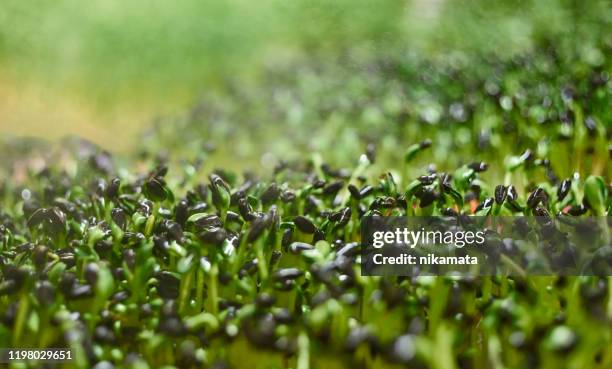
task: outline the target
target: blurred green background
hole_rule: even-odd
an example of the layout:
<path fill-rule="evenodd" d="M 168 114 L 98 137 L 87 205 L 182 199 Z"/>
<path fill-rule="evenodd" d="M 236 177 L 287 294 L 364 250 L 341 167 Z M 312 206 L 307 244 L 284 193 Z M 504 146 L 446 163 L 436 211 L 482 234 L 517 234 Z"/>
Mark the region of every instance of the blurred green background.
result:
<path fill-rule="evenodd" d="M 503 59 L 530 50 L 543 40 L 554 40 L 564 47 L 578 50 L 596 63 L 605 57 L 600 50 L 592 48 L 588 41 L 610 32 L 610 6 L 608 1 L 524 1 L 390 0 L 380 1 L 358 0 L 263 0 L 259 1 L 143 0 L 134 1 L 96 0 L 85 2 L 73 0 L 3 0 L 0 4 L 0 134 L 5 135 L 27 135 L 55 139 L 70 133 L 83 136 L 113 150 L 128 150 L 140 131 L 157 116 L 172 116 L 185 110 L 211 91 L 223 91 L 228 80 L 239 81 L 239 88 L 263 84 L 262 70 L 312 58 L 334 58 L 350 50 L 355 55 L 380 55 L 388 53 L 414 53 L 429 58 L 445 58 L 457 52 L 464 56 L 495 54 Z"/>

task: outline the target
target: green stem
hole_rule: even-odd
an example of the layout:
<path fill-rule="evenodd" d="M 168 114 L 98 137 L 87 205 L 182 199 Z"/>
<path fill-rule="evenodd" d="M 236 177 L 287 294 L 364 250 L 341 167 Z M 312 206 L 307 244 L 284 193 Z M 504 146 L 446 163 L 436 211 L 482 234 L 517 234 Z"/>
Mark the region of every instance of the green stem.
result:
<path fill-rule="evenodd" d="M 27 292 L 22 292 L 19 303 L 19 310 L 16 318 L 15 327 L 15 331 L 13 337 L 13 343 L 14 347 L 19 347 L 21 342 L 21 338 L 25 323 L 29 310 L 29 301 Z"/>
<path fill-rule="evenodd" d="M 194 275 L 194 270 L 190 270 L 185 276 L 182 281 L 180 293 L 179 298 L 179 313 L 184 313 L 185 309 L 189 302 L 191 287 Z"/>
<path fill-rule="evenodd" d="M 213 264 L 209 273 L 208 300 L 208 309 L 212 314 L 216 316 L 218 312 L 218 291 L 217 286 L 218 272 L 218 268 L 217 264 Z"/>
<path fill-rule="evenodd" d="M 204 284 L 204 277 L 205 279 L 204 273 L 202 269 L 198 267 L 197 269 L 196 276 L 196 307 L 198 312 L 202 311 L 203 302 Z"/>
<path fill-rule="evenodd" d="M 145 227 L 145 236 L 149 237 L 152 233 L 155 222 L 155 217 L 152 213 L 147 219 Z"/>
<path fill-rule="evenodd" d="M 257 255 L 258 263 L 257 263 L 261 280 L 263 285 L 264 285 L 268 278 L 268 274 L 267 265 L 264 253 L 263 246 L 263 242 L 259 241 L 261 242 L 257 242 L 256 247 L 256 251 Z"/>
<path fill-rule="evenodd" d="M 297 369 L 309 369 L 309 361 L 310 363 L 309 354 L 309 338 L 305 332 L 301 332 L 298 338 L 298 352 L 297 365 Z"/>

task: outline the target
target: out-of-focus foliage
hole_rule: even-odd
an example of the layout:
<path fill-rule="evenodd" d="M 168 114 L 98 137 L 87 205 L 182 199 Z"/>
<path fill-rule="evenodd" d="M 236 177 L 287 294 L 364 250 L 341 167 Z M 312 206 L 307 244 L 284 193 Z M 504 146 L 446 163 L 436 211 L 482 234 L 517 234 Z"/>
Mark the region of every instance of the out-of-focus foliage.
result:
<path fill-rule="evenodd" d="M 417 171 L 434 161 L 438 169 L 443 170 L 475 160 L 499 161 L 490 174 L 501 176 L 505 170 L 500 153 L 519 155 L 528 148 L 543 158 L 554 156 L 553 169 L 562 176 L 569 176 L 574 172 L 603 174 L 608 171 L 607 148 L 611 132 L 609 60 L 593 66 L 587 58 L 580 58 L 549 45 L 542 45 L 540 51 L 527 53 L 505 60 L 495 57 L 476 57 L 463 54 L 437 62 L 413 54 L 389 53 L 365 58 L 356 51 L 331 61 L 327 58 L 310 60 L 283 68 L 271 67 L 264 75 L 264 83 L 255 88 L 244 86 L 235 80 L 228 83 L 224 91 L 205 94 L 201 101 L 184 115 L 157 120 L 144 137 L 144 146 L 153 151 L 160 148 L 172 158 L 202 157 L 212 145 L 220 151 L 207 162 L 237 167 L 271 167 L 280 161 L 292 161 L 317 152 L 338 165 L 353 165 L 368 145 L 378 149 L 380 170 L 396 169 Z M 429 138 L 435 143 L 427 156 L 418 157 L 407 166 L 404 162 L 408 146 Z M 532 172 L 530 176 L 545 177 L 544 170 Z M 601 45 L 602 52 L 611 52 L 609 46 Z"/>
<path fill-rule="evenodd" d="M 551 41 L 561 50 L 575 50 L 589 60 L 600 64 L 604 56 L 603 50 L 595 48 L 592 41 L 607 37 L 606 42 L 610 44 L 609 25 L 611 15 L 609 3 L 605 1 L 505 1 L 501 2 L 442 0 L 387 0 L 374 2 L 365 0 L 341 0 L 337 1 L 305 0 L 289 1 L 267 0 L 254 2 L 245 0 L 215 1 L 186 0 L 175 2 L 156 0 L 145 1 L 91 0 L 85 5 L 76 0 L 40 1 L 3 0 L 0 7 L 0 70 L 55 86 L 74 86 L 92 98 L 136 98 L 146 96 L 167 97 L 168 91 L 180 94 L 201 90 L 204 82 L 217 82 L 233 74 L 256 75 L 263 63 L 312 54 L 334 55 L 347 49 L 364 49 L 375 54 L 391 50 L 410 50 L 429 55 L 446 57 L 449 53 L 458 52 L 499 55 L 505 58 L 540 47 L 541 41 Z"/>
<path fill-rule="evenodd" d="M 360 221 L 364 215 L 490 215 L 558 217 L 609 215 L 612 207 L 610 180 L 611 135 L 610 96 L 610 5 L 603 1 L 411 1 L 323 0 L 201 2 L 69 0 L 23 2 L 4 0 L 0 5 L 0 72 L 54 89 L 72 86 L 87 100 L 142 102 L 153 102 L 201 92 L 186 114 L 158 118 L 134 145 L 133 153 L 120 157 L 78 140 L 67 140 L 58 145 L 31 140 L 8 140 L 0 149 L 0 341 L 2 347 L 71 347 L 76 368 L 236 367 L 277 368 L 485 368 L 609 368 L 611 364 L 612 281 L 610 277 L 370 278 L 359 275 Z M 126 133 L 122 127 L 111 132 L 113 139 Z M 600 262 L 610 261 L 605 249 Z"/>

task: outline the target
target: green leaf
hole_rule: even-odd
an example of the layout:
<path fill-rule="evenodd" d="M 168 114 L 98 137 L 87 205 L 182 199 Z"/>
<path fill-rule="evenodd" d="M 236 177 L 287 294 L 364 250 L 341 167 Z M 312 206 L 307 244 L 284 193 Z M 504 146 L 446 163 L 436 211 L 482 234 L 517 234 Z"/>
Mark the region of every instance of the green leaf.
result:
<path fill-rule="evenodd" d="M 454 183 L 457 188 L 461 190 L 465 190 L 469 185 L 475 175 L 475 171 L 466 165 L 464 165 L 456 170 L 454 174 Z"/>
<path fill-rule="evenodd" d="M 405 194 L 406 199 L 409 199 L 413 197 L 413 195 L 424 185 L 418 180 L 414 180 L 409 184 Z"/>
<path fill-rule="evenodd" d="M 462 208 L 464 204 L 462 195 L 456 190 L 449 185 L 445 185 L 444 188 L 444 193 L 449 195 L 452 197 L 456 204 L 458 204 Z"/>
<path fill-rule="evenodd" d="M 405 154 L 404 159 L 406 163 L 408 163 L 413 160 L 416 155 L 420 152 L 431 146 L 432 142 L 428 139 L 425 139 L 419 143 L 409 146 Z"/>
<path fill-rule="evenodd" d="M 409 146 L 404 156 L 404 161 L 407 163 L 411 162 L 419 151 L 420 151 L 420 145 L 418 144 L 414 144 L 410 146 Z"/>
<path fill-rule="evenodd" d="M 67 267 L 65 263 L 61 262 L 56 262 L 50 270 L 48 274 L 48 277 L 51 282 L 55 284 L 59 283 L 60 280 L 63 274 Z"/>
<path fill-rule="evenodd" d="M 114 280 L 112 275 L 110 271 L 107 266 L 103 264 L 99 264 L 98 276 L 95 288 L 96 290 L 96 298 L 102 301 L 106 301 L 108 297 L 112 295 L 114 288 Z"/>
<path fill-rule="evenodd" d="M 187 220 L 187 222 L 196 222 L 201 219 L 209 215 L 207 214 L 209 213 L 198 213 L 191 215 Z"/>
<path fill-rule="evenodd" d="M 525 164 L 528 160 L 532 159 L 533 155 L 531 151 L 532 150 L 526 150 L 524 153 L 518 156 L 511 156 L 509 157 L 505 160 L 506 170 L 512 172 L 514 171 Z"/>
<path fill-rule="evenodd" d="M 605 215 L 605 206 L 607 199 L 607 191 L 605 183 L 602 177 L 596 176 L 590 176 L 585 180 L 584 191 L 585 199 L 592 210 L 597 216 L 601 216 Z"/>

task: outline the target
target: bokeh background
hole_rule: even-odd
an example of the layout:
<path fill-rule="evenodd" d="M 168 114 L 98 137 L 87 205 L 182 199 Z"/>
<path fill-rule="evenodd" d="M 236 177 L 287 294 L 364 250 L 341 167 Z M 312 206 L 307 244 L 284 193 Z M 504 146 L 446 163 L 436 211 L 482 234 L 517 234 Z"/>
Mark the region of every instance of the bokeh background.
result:
<path fill-rule="evenodd" d="M 365 210 L 374 195 L 396 196 L 415 182 L 419 189 L 437 173 L 438 179 L 419 195 L 418 215 L 441 210 L 448 199 L 433 190 L 449 172 L 453 177 L 453 198 L 467 212 L 490 211 L 501 184 L 514 186 L 523 204 L 542 188 L 550 197 L 571 185 L 572 195 L 551 203 L 550 210 L 603 215 L 605 185 L 610 183 L 612 148 L 611 101 L 612 2 L 604 0 L 516 0 L 510 1 L 460 0 L 172 0 L 54 0 L 0 0 L 0 214 L 23 229 L 24 238 L 15 238 L 15 247 L 30 238 L 26 219 L 41 206 L 59 206 L 54 196 L 65 196 L 99 218 L 97 203 L 80 197 L 100 198 L 113 175 L 121 179 L 123 195 L 141 196 L 141 184 L 160 182 L 155 176 L 168 168 L 167 183 L 177 198 L 188 197 L 191 211 L 202 211 L 209 197 L 200 191 L 213 172 L 234 186 L 256 180 L 263 170 L 269 175 L 251 193 L 261 197 L 265 182 L 273 181 L 306 194 L 315 178 L 379 186 L 361 201 Z M 482 321 L 468 317 L 424 339 L 428 361 L 436 368 L 453 368 L 452 337 L 475 337 L 476 341 L 462 343 L 460 360 L 473 358 L 477 368 L 502 367 L 502 355 L 510 367 L 584 367 L 585 363 L 598 363 L 602 369 L 612 362 L 610 346 L 610 280 L 530 278 L 531 287 L 502 279 L 499 297 L 492 308 L 482 307 Z M 402 328 L 411 312 L 375 304 L 369 322 L 387 341 Z M 458 311 L 445 296 L 448 286 L 427 278 L 423 290 L 431 310 L 429 328 Z M 247 346 L 247 340 L 238 340 L 228 347 L 228 357 L 276 368 L 279 357 Z M 516 344 L 497 337 L 498 319 L 515 319 L 536 340 Z M 350 364 L 343 355 L 321 354 L 326 343 L 312 350 L 313 358 L 327 368 Z M 492 280 L 487 281 L 481 299 L 470 286 L 463 308 L 476 309 L 473 301 L 491 301 Z M 322 205 L 336 211 L 331 194 L 323 194 Z M 305 214 L 324 219 L 316 202 Z M 0 338 L 18 341 L 6 324 Z M 282 213 L 291 222 L 296 214 L 293 209 Z M 2 306 L 18 306 L 7 295 Z M 156 346 L 150 345 L 150 357 L 156 357 Z M 446 201 L 431 206 L 437 195 Z M 539 350 L 542 364 L 532 360 Z"/>
<path fill-rule="evenodd" d="M 589 63 L 604 65 L 605 51 L 597 47 L 603 38 L 610 45 L 610 7 L 607 1 L 513 1 L 401 0 L 370 1 L 366 0 L 224 1 L 181 0 L 174 2 L 159 0 L 120 1 L 116 0 L 92 0 L 85 3 L 75 0 L 33 1 L 3 0 L 0 4 L 0 133 L 3 137 L 30 136 L 53 140 L 69 135 L 84 137 L 116 152 L 129 152 L 139 140 L 140 134 L 154 122 L 163 119 L 165 125 L 172 125 L 212 96 L 227 94 L 228 89 L 250 91 L 268 83 L 269 72 L 315 60 L 332 60 L 335 64 L 333 74 L 359 75 L 365 73 L 363 60 L 390 54 L 449 60 L 452 56 L 463 60 L 490 54 L 506 60 L 541 46 L 543 40 L 553 40 L 555 47 L 575 50 Z M 301 73 L 299 68 L 285 74 Z M 261 129 L 271 129 L 268 121 Z"/>

